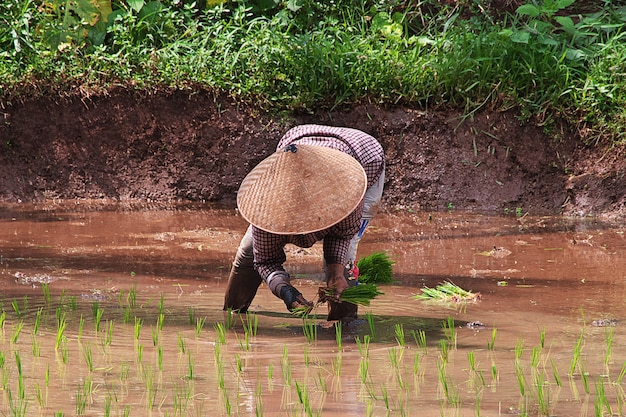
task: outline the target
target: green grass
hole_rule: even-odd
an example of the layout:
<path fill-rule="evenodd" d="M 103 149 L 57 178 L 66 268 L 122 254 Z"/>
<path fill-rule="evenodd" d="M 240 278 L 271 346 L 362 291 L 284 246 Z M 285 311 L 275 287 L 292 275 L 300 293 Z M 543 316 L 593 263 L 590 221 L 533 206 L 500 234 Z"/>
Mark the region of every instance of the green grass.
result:
<path fill-rule="evenodd" d="M 486 2 L 457 2 L 455 8 L 430 0 L 418 2 L 378 1 L 357 3 L 345 0 L 334 2 L 228 2 L 205 8 L 205 2 L 108 2 L 79 2 L 70 10 L 62 0 L 6 0 L 0 6 L 0 94 L 3 102 L 19 98 L 74 92 L 93 94 L 118 86 L 140 89 L 166 88 L 183 89 L 207 89 L 277 111 L 332 108 L 365 100 L 386 104 L 404 103 L 422 107 L 451 105 L 464 110 L 467 118 L 481 108 L 517 109 L 522 120 L 533 119 L 558 137 L 555 120 L 562 118 L 585 129 L 587 140 L 605 137 L 623 142 L 626 122 L 626 41 L 626 11 L 608 2 L 587 15 L 570 17 L 562 2 L 533 2 L 512 14 L 490 16 Z"/>

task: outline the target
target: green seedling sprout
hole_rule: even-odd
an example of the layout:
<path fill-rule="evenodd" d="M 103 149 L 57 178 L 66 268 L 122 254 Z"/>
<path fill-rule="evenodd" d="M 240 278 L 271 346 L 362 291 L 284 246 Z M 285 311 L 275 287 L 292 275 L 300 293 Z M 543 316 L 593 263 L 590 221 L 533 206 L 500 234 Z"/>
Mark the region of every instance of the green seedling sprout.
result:
<path fill-rule="evenodd" d="M 555 359 L 551 359 L 551 366 L 554 379 L 557 386 L 560 387 L 562 386 L 562 382 L 559 373 L 558 368 L 554 360 Z"/>
<path fill-rule="evenodd" d="M 343 350 L 342 337 L 342 324 L 341 322 L 337 322 L 334 327 L 335 331 L 335 337 L 338 350 L 341 351 Z"/>
<path fill-rule="evenodd" d="M 584 339 L 584 328 L 583 328 L 574 349 L 572 358 L 570 362 L 569 373 L 570 376 L 573 376 L 576 368 L 579 362 L 581 350 L 582 350 L 582 346 Z"/>
<path fill-rule="evenodd" d="M 196 318 L 196 336 L 199 337 L 200 337 L 201 333 L 206 321 L 206 318 L 198 318 L 200 317 Z"/>
<path fill-rule="evenodd" d="M 186 345 L 186 341 L 183 335 L 179 332 L 177 335 L 177 345 L 179 349 L 179 353 L 183 354 L 186 353 L 187 350 Z"/>
<path fill-rule="evenodd" d="M 21 321 L 17 323 L 14 328 L 14 331 L 11 337 L 11 341 L 13 344 L 17 344 L 20 335 L 24 325 L 23 321 Z"/>
<path fill-rule="evenodd" d="M 138 285 L 134 284 L 133 285 L 130 289 L 127 296 L 127 305 L 131 308 L 135 308 L 137 304 L 136 302 L 137 298 L 137 286 Z"/>
<path fill-rule="evenodd" d="M 402 323 L 398 323 L 394 325 L 396 340 L 399 346 L 404 347 L 406 346 L 404 330 Z"/>
<path fill-rule="evenodd" d="M 333 373 L 336 377 L 340 377 L 341 375 L 343 364 L 343 356 L 341 352 L 338 352 L 335 356 L 332 362 L 332 367 Z"/>
<path fill-rule="evenodd" d="M 216 334 L 216 343 L 222 344 L 222 345 L 226 344 L 226 330 L 223 324 L 221 323 L 216 323 L 215 322 L 214 327 Z"/>
<path fill-rule="evenodd" d="M 493 328 L 491 335 L 491 340 L 488 342 L 487 347 L 489 351 L 493 351 L 495 348 L 495 343 L 497 332 L 497 328 Z"/>
<path fill-rule="evenodd" d="M 12 302 L 12 306 L 14 311 L 15 312 L 17 317 L 20 318 L 22 317 L 22 313 L 20 309 L 19 304 L 15 298 L 14 298 Z"/>
<path fill-rule="evenodd" d="M 41 286 L 42 291 L 45 304 L 48 305 L 50 304 L 51 299 L 51 295 L 49 285 L 48 283 L 42 283 Z"/>
<path fill-rule="evenodd" d="M 368 324 L 370 333 L 372 340 L 374 340 L 376 336 L 374 317 L 374 315 L 369 311 L 365 313 L 366 319 L 366 320 Z"/>
<path fill-rule="evenodd" d="M 37 311 L 33 328 L 33 335 L 37 335 L 39 330 L 43 309 L 41 306 Z"/>
<path fill-rule="evenodd" d="M 138 342 L 140 337 L 143 321 L 141 318 L 135 317 L 134 323 L 134 338 L 135 342 Z"/>
<path fill-rule="evenodd" d="M 420 330 L 411 332 L 415 341 L 416 345 L 422 350 L 423 354 L 427 354 L 426 334 L 424 330 L 420 329 Z"/>

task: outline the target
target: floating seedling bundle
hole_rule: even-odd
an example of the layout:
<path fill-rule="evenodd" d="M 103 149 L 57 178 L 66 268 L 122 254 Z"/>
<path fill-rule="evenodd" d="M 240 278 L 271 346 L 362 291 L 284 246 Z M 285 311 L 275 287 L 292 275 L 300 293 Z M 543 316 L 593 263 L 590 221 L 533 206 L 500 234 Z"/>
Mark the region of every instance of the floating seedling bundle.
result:
<path fill-rule="evenodd" d="M 428 300 L 455 303 L 478 302 L 481 298 L 480 293 L 475 293 L 468 291 L 449 281 L 447 281 L 434 288 L 425 287 L 421 289 L 422 293 L 414 295 L 414 298 L 421 300 Z"/>

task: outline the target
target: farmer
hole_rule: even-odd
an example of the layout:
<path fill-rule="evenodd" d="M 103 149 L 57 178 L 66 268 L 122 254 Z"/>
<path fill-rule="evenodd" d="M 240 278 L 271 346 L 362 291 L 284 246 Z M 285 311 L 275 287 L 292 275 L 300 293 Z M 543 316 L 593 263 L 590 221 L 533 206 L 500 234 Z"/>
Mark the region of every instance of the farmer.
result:
<path fill-rule="evenodd" d="M 290 276 L 283 267 L 286 257 L 283 247 L 288 243 L 304 248 L 312 247 L 317 241 L 323 241 L 323 254 L 327 287 L 334 289 L 336 300 L 343 290 L 357 283 L 354 274 L 358 244 L 366 227 L 377 211 L 383 191 L 385 168 L 383 149 L 375 138 L 356 129 L 314 125 L 302 125 L 290 129 L 280 140 L 276 152 L 261 162 L 245 177 L 238 191 L 237 202 L 240 213 L 250 224 L 239 246 L 231 270 L 225 295 L 224 310 L 247 312 L 261 282 L 265 282 L 274 295 L 282 299 L 289 310 L 313 305 L 290 282 Z M 330 301 L 328 320 L 356 318 L 357 309 L 355 304 Z"/>

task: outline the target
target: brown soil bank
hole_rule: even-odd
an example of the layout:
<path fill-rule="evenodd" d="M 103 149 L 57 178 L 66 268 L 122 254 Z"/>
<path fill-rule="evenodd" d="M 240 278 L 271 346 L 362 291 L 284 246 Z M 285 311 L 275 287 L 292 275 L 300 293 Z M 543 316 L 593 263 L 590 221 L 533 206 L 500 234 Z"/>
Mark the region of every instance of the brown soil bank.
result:
<path fill-rule="evenodd" d="M 484 111 L 464 120 L 459 112 L 446 110 L 418 110 L 402 107 L 381 108 L 375 105 L 360 105 L 328 113 L 273 117 L 226 99 L 217 99 L 204 92 L 172 92 L 149 95 L 119 90 L 102 96 L 27 101 L 3 106 L 0 128 L 0 200 L 10 202 L 56 198 L 69 199 L 81 198 L 142 199 L 153 201 L 190 200 L 233 204 L 240 181 L 255 164 L 271 153 L 283 132 L 295 124 L 316 123 L 356 127 L 379 138 L 385 150 L 388 165 L 385 198 L 386 208 L 403 207 L 428 210 L 449 208 L 497 213 L 520 208 L 533 214 L 592 215 L 610 217 L 626 217 L 626 162 L 623 150 L 584 146 L 571 131 L 561 132 L 569 140 L 557 143 L 546 136 L 540 127 L 520 123 L 513 112 Z"/>

